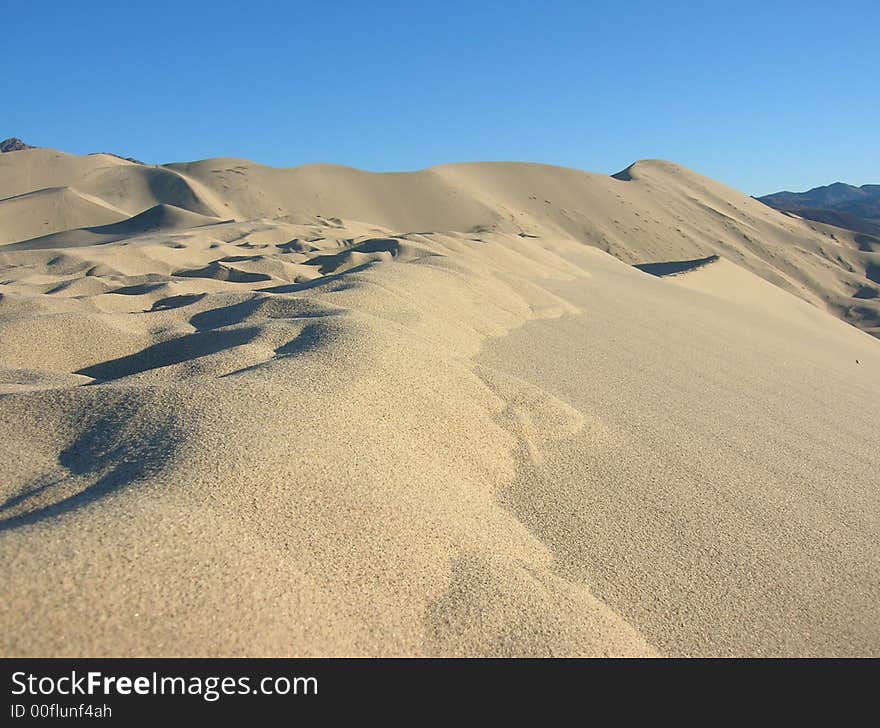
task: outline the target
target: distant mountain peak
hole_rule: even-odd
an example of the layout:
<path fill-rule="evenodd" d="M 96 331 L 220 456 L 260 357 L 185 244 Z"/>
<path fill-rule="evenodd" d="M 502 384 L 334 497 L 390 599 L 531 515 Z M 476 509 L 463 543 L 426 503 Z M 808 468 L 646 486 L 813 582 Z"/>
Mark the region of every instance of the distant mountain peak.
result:
<path fill-rule="evenodd" d="M 863 234 L 880 235 L 880 185 L 865 184 L 859 187 L 841 182 L 835 182 L 828 185 L 813 188 L 805 192 L 797 193 L 785 191 L 757 198 L 762 202 L 776 209 L 795 213 L 806 218 L 849 229 Z"/>
<path fill-rule="evenodd" d="M 19 151 L 30 149 L 33 149 L 34 147 L 25 143 L 20 138 L 11 137 L 0 142 L 0 153 Z"/>

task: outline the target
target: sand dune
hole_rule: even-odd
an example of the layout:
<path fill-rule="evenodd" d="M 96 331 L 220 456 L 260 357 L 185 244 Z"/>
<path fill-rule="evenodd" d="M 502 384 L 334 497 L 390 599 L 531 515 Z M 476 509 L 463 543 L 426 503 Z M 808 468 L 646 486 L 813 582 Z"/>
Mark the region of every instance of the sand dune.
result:
<path fill-rule="evenodd" d="M 76 156 L 49 149 L 30 149 L 0 155 L 0 198 L 7 198 L 47 188 L 70 186 L 76 181 L 80 181 L 94 171 L 131 165 L 120 158 L 103 155 Z"/>
<path fill-rule="evenodd" d="M 375 174 L 327 165 L 278 170 L 231 158 L 153 168 L 106 156 L 80 158 L 42 149 L 0 156 L 0 432 L 6 453 L 0 481 L 0 654 L 16 655 L 877 655 L 880 649 L 876 427 L 880 346 L 876 338 L 879 254 L 844 231 L 784 215 L 670 162 L 639 162 L 613 178 L 545 165 L 457 164 L 413 173 Z M 52 209 L 49 235 L 21 218 Z"/>
<path fill-rule="evenodd" d="M 167 204 L 158 204 L 136 215 L 109 224 L 72 230 L 34 238 L 5 246 L 5 250 L 21 250 L 60 249 L 104 244 L 121 240 L 145 233 L 197 227 L 222 222 L 218 218 L 202 215 Z"/>
<path fill-rule="evenodd" d="M 611 259 L 585 251 L 577 257 L 594 272 L 588 287 L 561 281 L 550 288 L 588 311 L 583 317 L 530 323 L 508 336 L 489 343 L 477 360 L 539 386 L 602 424 L 602 437 L 584 429 L 547 447 L 542 464 L 522 469 L 497 498 L 553 552 L 556 571 L 576 583 L 590 583 L 592 593 L 637 629 L 648 642 L 664 655 L 864 655 L 878 653 L 878 464 L 874 418 L 878 402 L 876 341 L 723 259 L 681 274 L 658 278 L 638 273 Z"/>
<path fill-rule="evenodd" d="M 489 231 L 570 239 L 593 245 L 629 263 L 648 263 L 719 255 L 870 332 L 880 333 L 880 304 L 863 290 L 880 291 L 867 272 L 880 264 L 879 241 L 869 236 L 782 214 L 747 196 L 672 163 L 653 160 L 638 162 L 612 177 L 539 164 L 487 163 L 447 165 L 418 172 L 377 174 L 326 164 L 279 170 L 239 159 L 216 159 L 158 167 L 134 164 L 108 155 L 79 157 L 37 148 L 0 157 L 0 197 L 32 193 L 55 184 L 68 186 L 134 216 L 158 205 L 168 205 L 216 219 L 283 219 L 299 223 L 336 219 L 365 221 L 396 232 L 452 231 L 465 232 Z M 95 227 L 109 222 L 98 218 L 69 228 Z"/>
<path fill-rule="evenodd" d="M 84 194 L 70 187 L 47 188 L 0 200 L 0 219 L 2 223 L 0 234 L 3 243 L 22 241 L 87 226 L 116 222 L 127 217 L 125 212 L 95 197 Z"/>

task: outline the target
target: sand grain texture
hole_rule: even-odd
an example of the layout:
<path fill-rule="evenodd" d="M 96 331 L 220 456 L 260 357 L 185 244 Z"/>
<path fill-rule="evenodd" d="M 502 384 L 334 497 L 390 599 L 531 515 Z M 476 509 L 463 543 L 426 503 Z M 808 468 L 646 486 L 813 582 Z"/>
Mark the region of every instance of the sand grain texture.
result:
<path fill-rule="evenodd" d="M 786 216 L 669 162 L 640 162 L 613 178 L 540 165 L 472 164 L 382 176 L 328 165 L 281 170 L 229 159 L 150 167 L 107 156 L 77 157 L 43 149 L 0 155 L 0 428 L 5 454 L 0 482 L 1 650 L 2 655 L 874 655 L 880 644 L 876 430 L 880 367 L 873 271 L 880 263 L 851 233 Z"/>

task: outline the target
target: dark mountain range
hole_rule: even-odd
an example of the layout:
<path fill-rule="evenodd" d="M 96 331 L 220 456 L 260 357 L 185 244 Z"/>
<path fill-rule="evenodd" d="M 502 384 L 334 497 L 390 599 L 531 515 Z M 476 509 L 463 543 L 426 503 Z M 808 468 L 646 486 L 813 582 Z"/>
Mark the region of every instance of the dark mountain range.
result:
<path fill-rule="evenodd" d="M 806 218 L 871 235 L 880 235 L 880 184 L 867 184 L 859 187 L 838 182 L 830 185 L 819 187 L 800 193 L 784 191 L 757 198 L 762 202 L 778 210 L 794 213 Z"/>

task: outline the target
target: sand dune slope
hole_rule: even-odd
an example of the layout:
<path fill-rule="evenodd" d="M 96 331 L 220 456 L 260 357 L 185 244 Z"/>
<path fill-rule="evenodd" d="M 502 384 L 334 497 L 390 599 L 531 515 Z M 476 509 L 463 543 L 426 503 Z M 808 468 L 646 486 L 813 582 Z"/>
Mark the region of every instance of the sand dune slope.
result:
<path fill-rule="evenodd" d="M 22 241 L 82 227 L 116 222 L 127 217 L 125 212 L 100 199 L 82 193 L 70 187 L 47 188 L 0 200 L 0 235 L 3 243 Z"/>
<path fill-rule="evenodd" d="M 399 232 L 449 231 L 464 232 L 490 231 L 573 239 L 602 249 L 631 264 L 719 255 L 870 332 L 880 333 L 880 239 L 783 214 L 739 192 L 672 163 L 652 160 L 638 162 L 612 177 L 546 165 L 517 163 L 478 163 L 447 165 L 417 172 L 376 174 L 338 166 L 320 165 L 281 169 L 230 158 L 157 166 L 135 164 L 107 155 L 79 157 L 37 148 L 0 156 L 0 199 L 57 186 L 74 186 L 79 192 L 133 216 L 158 205 L 169 205 L 209 217 L 240 220 L 285 218 L 298 223 L 335 218 L 366 221 Z M 69 229 L 107 224 L 103 212 L 94 219 L 69 225 Z M 22 238 L 5 232 L 0 214 L 0 243 Z"/>
<path fill-rule="evenodd" d="M 4 246 L 7 251 L 16 250 L 60 249 L 104 244 L 121 240 L 145 233 L 198 227 L 222 222 L 217 218 L 207 216 L 166 204 L 158 204 L 136 215 L 104 225 L 80 228 L 33 238 Z"/>
<path fill-rule="evenodd" d="M 880 646 L 880 573 L 878 559 L 880 461 L 877 457 L 875 415 L 880 401 L 878 348 L 876 341 L 723 259 L 681 274 L 654 279 L 610 259 L 583 253 L 578 256 L 594 273 L 587 286 L 553 282 L 550 289 L 582 307 L 588 313 L 551 322 L 534 322 L 488 345 L 477 360 L 539 386 L 602 424 L 601 438 L 586 429 L 549 445 L 541 463 L 521 468 L 515 480 L 499 493 L 499 500 L 553 551 L 557 572 L 574 581 L 590 583 L 593 593 L 624 618 L 663 654 L 689 656 L 876 655 Z"/>
<path fill-rule="evenodd" d="M 877 263 L 876 254 L 867 249 L 867 236 L 784 215 L 743 194 L 672 163 L 653 160 L 638 162 L 613 177 L 539 164 L 489 163 L 449 165 L 411 173 L 372 174 L 346 168 L 321 165 L 290 169 L 274 169 L 239 160 L 223 159 L 169 166 L 207 186 L 247 217 L 272 217 L 287 213 L 300 219 L 320 215 L 372 221 L 395 230 L 492 231 L 543 237 L 564 237 L 596 246 L 629 263 L 682 259 L 721 254 L 759 276 L 870 331 L 878 331 L 880 308 L 871 298 L 880 291 L 870 272 Z"/>
<path fill-rule="evenodd" d="M 0 246 L 0 432 L 5 454 L 0 481 L 0 655 L 576 655 L 879 654 L 880 596 L 875 412 L 880 404 L 880 341 L 825 311 L 873 259 L 850 239 L 784 216 L 704 178 L 666 163 L 638 164 L 616 179 L 536 165 L 457 165 L 404 175 L 373 175 L 330 166 L 278 171 L 229 159 L 155 168 L 37 151 L 17 152 L 20 176 L 0 176 L 10 197 L 66 185 L 124 213 L 126 217 Z"/>

